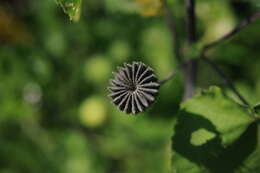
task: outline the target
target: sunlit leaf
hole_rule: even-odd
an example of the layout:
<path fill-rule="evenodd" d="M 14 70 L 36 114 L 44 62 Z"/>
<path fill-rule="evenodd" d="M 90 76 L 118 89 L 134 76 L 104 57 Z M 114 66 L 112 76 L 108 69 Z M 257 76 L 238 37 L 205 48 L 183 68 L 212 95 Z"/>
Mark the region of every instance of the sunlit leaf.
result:
<path fill-rule="evenodd" d="M 69 16 L 70 20 L 74 21 L 78 21 L 80 17 L 81 10 L 81 6 L 82 0 L 56 0 L 56 1 L 62 8 L 65 13 Z"/>

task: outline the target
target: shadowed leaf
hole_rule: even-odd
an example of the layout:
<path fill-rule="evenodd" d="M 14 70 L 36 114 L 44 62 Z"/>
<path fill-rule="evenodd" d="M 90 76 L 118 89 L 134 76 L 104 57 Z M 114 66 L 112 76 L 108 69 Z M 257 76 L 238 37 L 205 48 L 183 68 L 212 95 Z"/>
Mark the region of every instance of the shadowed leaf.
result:
<path fill-rule="evenodd" d="M 231 173 L 237 171 L 243 162 L 256 147 L 256 132 L 257 128 L 256 124 L 250 124 L 254 121 L 247 112 L 247 110 L 223 95 L 220 89 L 216 87 L 213 87 L 206 91 L 205 91 L 191 99 L 181 105 L 181 109 L 178 116 L 177 123 L 174 129 L 174 135 L 172 139 L 172 147 L 174 151 L 173 156 L 173 168 L 176 172 L 195 173 L 205 172 L 216 173 L 222 172 L 223 173 Z"/>

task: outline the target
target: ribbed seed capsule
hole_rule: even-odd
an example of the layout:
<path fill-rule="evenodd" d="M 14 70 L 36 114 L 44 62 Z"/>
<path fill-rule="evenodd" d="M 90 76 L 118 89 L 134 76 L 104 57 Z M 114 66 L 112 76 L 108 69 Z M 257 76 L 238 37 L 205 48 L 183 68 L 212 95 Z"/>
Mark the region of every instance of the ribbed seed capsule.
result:
<path fill-rule="evenodd" d="M 155 101 L 155 97 L 157 96 L 160 85 L 157 78 L 154 73 L 153 69 L 140 62 L 134 62 L 130 64 L 125 63 L 123 67 L 118 67 L 118 72 L 113 74 L 115 79 L 109 80 L 112 86 L 108 88 L 111 92 L 108 96 L 112 98 L 112 101 L 120 110 L 125 112 L 129 114 L 129 113 L 136 114 L 144 111 Z"/>

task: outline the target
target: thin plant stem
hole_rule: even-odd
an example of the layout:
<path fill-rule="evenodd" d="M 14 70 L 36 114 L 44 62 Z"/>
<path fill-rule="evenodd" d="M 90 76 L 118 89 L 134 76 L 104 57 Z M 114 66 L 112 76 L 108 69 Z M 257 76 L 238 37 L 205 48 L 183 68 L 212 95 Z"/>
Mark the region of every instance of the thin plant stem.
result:
<path fill-rule="evenodd" d="M 186 0 L 186 11 L 187 15 L 186 22 L 187 33 L 188 43 L 191 45 L 193 45 L 196 41 L 197 40 L 196 35 L 196 25 L 195 6 L 195 0 Z M 196 61 L 192 61 L 192 63 L 184 68 L 185 87 L 185 89 L 183 99 L 184 101 L 189 98 L 190 98 L 194 95 L 196 79 L 197 75 L 197 63 Z"/>
<path fill-rule="evenodd" d="M 164 84 L 165 83 L 171 79 L 179 72 L 180 72 L 180 70 L 182 69 L 178 68 L 176 69 L 175 69 L 166 76 L 163 80 L 159 81 L 160 85 Z"/>
<path fill-rule="evenodd" d="M 221 70 L 217 65 L 217 64 L 205 56 L 206 51 L 211 48 L 230 38 L 252 23 L 258 19 L 260 18 L 260 12 L 257 12 L 239 24 L 233 29 L 220 38 L 204 46 L 201 52 L 201 59 L 211 67 L 219 76 L 224 82 L 234 93 L 240 99 L 243 104 L 249 107 L 250 107 L 250 105 L 248 101 L 243 97 L 235 87 L 232 82 Z"/>
<path fill-rule="evenodd" d="M 202 52 L 201 54 L 204 55 L 207 50 L 213 47 L 226 40 L 230 38 L 242 30 L 243 28 L 247 27 L 247 26 L 255 21 L 260 18 L 260 12 L 257 12 L 250 17 L 243 21 L 243 22 L 239 24 L 233 29 L 220 38 L 210 43 L 209 43 L 203 47 Z"/>
<path fill-rule="evenodd" d="M 221 70 L 215 62 L 208 58 L 204 56 L 201 58 L 200 59 L 202 60 L 210 66 L 223 81 L 233 92 L 241 101 L 245 106 L 250 107 L 250 105 L 248 101 L 243 97 L 235 87 L 232 82 Z"/>
<path fill-rule="evenodd" d="M 185 63 L 184 63 L 175 69 L 166 76 L 163 80 L 159 81 L 159 82 L 161 85 L 172 79 L 177 73 L 183 70 L 184 70 L 189 66 L 195 62 L 197 63 L 197 60 L 201 60 L 208 64 L 211 68 L 211 69 L 215 71 L 215 72 L 221 79 L 241 101 L 245 106 L 250 107 L 250 105 L 248 101 L 241 95 L 232 82 L 222 71 L 215 62 L 208 58 L 204 56 L 203 57 L 196 59 L 192 59 L 189 61 Z"/>
<path fill-rule="evenodd" d="M 235 87 L 232 82 L 221 70 L 213 61 L 205 57 L 205 52 L 209 49 L 228 39 L 237 33 L 260 17 L 260 12 L 255 13 L 255 14 L 236 26 L 235 28 L 223 36 L 219 39 L 208 44 L 204 46 L 201 52 L 201 57 L 197 59 L 202 60 L 210 66 L 219 76 L 224 82 L 234 93 L 241 101 L 246 106 L 250 107 L 249 103 L 238 91 Z M 160 84 L 164 84 L 175 76 L 179 71 L 183 70 L 185 78 L 185 93 L 183 99 L 184 100 L 193 96 L 195 85 L 197 69 L 197 61 L 193 60 L 187 62 L 182 64 L 179 68 L 177 68 L 168 74 L 163 80 L 159 81 Z M 196 27 L 195 4 L 195 0 L 186 0 L 187 20 L 186 18 L 187 26 L 187 36 L 189 44 L 191 45 L 195 43 L 197 39 L 196 36 Z M 166 0 L 161 0 L 164 6 L 165 10 L 165 19 L 175 41 L 174 48 L 175 54 L 180 63 L 184 61 L 181 55 L 181 51 L 179 44 L 179 40 L 175 24 L 170 10 L 168 6 L 165 1 Z"/>
<path fill-rule="evenodd" d="M 178 33 L 175 21 L 176 21 L 175 17 L 166 1 L 167 0 L 161 0 L 162 6 L 163 4 L 164 12 L 164 17 L 167 25 L 171 34 L 172 39 L 173 43 L 173 48 L 174 54 L 178 61 L 181 63 L 183 62 L 182 54 L 181 53 L 181 49 L 180 44 L 181 46 L 179 35 L 178 37 Z"/>
<path fill-rule="evenodd" d="M 190 64 L 196 60 L 197 59 L 193 59 L 189 61 L 180 65 L 180 66 L 176 68 L 167 75 L 163 80 L 159 81 L 159 82 L 161 85 L 172 79 L 177 73 L 183 70 Z"/>

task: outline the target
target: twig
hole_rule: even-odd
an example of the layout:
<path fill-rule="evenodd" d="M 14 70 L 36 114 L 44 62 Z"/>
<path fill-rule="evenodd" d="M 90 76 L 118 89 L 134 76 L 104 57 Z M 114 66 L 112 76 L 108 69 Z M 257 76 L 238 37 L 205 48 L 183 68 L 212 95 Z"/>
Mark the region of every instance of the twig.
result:
<path fill-rule="evenodd" d="M 220 69 L 215 62 L 214 62 L 208 58 L 207 58 L 204 56 L 199 59 L 203 60 L 206 63 L 211 66 L 211 67 L 219 76 L 223 81 L 237 96 L 241 101 L 243 104 L 249 107 L 250 107 L 250 105 L 246 100 L 238 91 L 235 87 L 232 82 Z"/>
<path fill-rule="evenodd" d="M 175 18 L 168 5 L 166 1 L 167 0 L 161 0 L 161 2 L 165 11 L 164 12 L 164 17 L 167 25 L 170 31 L 172 36 L 173 46 L 173 50 L 176 57 L 180 64 L 181 62 L 182 64 L 183 60 L 182 55 L 180 49 L 181 51 L 180 44 L 181 46 L 180 41 L 178 34 L 177 29 L 175 22 Z"/>
<path fill-rule="evenodd" d="M 244 105 L 250 107 L 250 104 L 246 100 L 238 91 L 233 84 L 231 80 L 228 79 L 228 78 L 219 68 L 214 62 L 205 56 L 205 52 L 209 49 L 230 38 L 239 32 L 244 28 L 248 26 L 248 25 L 252 23 L 259 18 L 260 18 L 260 12 L 256 12 L 256 13 L 241 23 L 239 24 L 233 29 L 220 38 L 204 46 L 201 52 L 201 59 L 212 67 L 212 68 L 219 76 L 230 89 L 234 92 Z"/>
<path fill-rule="evenodd" d="M 182 55 L 180 45 L 180 41 L 175 23 L 174 17 L 168 5 L 165 0 L 161 0 L 165 10 L 165 19 L 170 30 L 174 41 L 173 46 L 174 44 L 174 52 L 176 57 L 179 62 L 179 63 L 183 63 L 184 59 Z M 185 84 L 185 90 L 184 94 L 183 99 L 184 100 L 193 96 L 195 88 L 196 75 L 197 69 L 197 65 L 195 61 L 190 63 L 189 62 L 189 66 L 185 65 L 186 66 L 181 68 L 184 70 Z M 192 44 L 196 41 L 196 30 L 195 9 L 195 0 L 186 0 L 187 10 L 187 30 L 189 43 Z M 173 77 L 179 70 L 178 70 L 171 72 L 165 79 L 161 81 L 161 84 L 164 83 Z"/>
<path fill-rule="evenodd" d="M 180 66 L 176 68 L 166 76 L 163 80 L 159 81 L 159 82 L 161 85 L 165 83 L 174 77 L 176 74 L 182 70 L 183 70 L 194 61 L 198 60 L 197 59 L 193 59 L 189 61 L 180 65 Z"/>
<path fill-rule="evenodd" d="M 174 77 L 174 76 L 182 69 L 178 68 L 176 69 L 175 69 L 166 76 L 165 79 L 164 79 L 160 81 L 159 80 L 160 85 L 164 84 L 165 83 Z"/>
<path fill-rule="evenodd" d="M 195 86 L 197 73 L 197 65 L 196 61 L 193 61 L 190 65 L 185 68 L 184 69 L 185 85 L 185 89 L 183 99 L 184 101 L 194 95 Z M 187 17 L 186 21 L 187 25 L 187 35 L 189 44 L 192 45 L 195 41 L 196 43 L 196 26 L 195 7 L 195 0 L 186 0 Z"/>
<path fill-rule="evenodd" d="M 241 23 L 236 26 L 236 27 L 226 34 L 217 40 L 214 41 L 204 46 L 204 48 L 202 50 L 202 55 L 204 55 L 206 51 L 212 47 L 216 46 L 217 45 L 223 41 L 228 39 L 240 31 L 244 28 L 246 27 L 257 19 L 260 18 L 260 12 L 258 12 L 256 13 Z"/>

